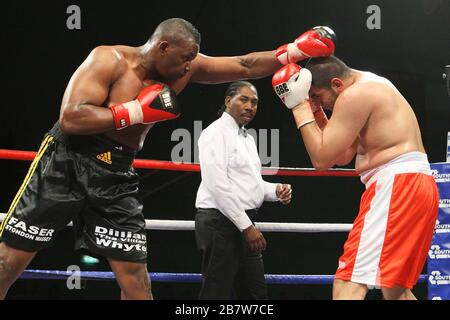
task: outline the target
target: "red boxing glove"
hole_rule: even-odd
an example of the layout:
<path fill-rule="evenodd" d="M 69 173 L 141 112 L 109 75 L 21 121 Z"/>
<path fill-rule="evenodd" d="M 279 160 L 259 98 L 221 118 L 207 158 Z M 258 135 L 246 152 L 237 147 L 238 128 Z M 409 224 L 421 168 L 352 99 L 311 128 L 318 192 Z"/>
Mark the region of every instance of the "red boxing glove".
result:
<path fill-rule="evenodd" d="M 329 56 L 334 53 L 336 36 L 334 32 L 331 28 L 324 26 L 317 26 L 301 35 L 292 43 L 281 46 L 277 49 L 276 54 L 277 57 L 282 64 L 295 63 L 306 58 L 313 57 Z"/>
<path fill-rule="evenodd" d="M 178 117 L 181 113 L 178 106 L 175 92 L 167 85 L 160 83 L 156 83 L 146 87 L 141 91 L 136 100 L 134 100 L 118 105 L 113 106 L 110 108 L 112 112 L 116 129 L 122 129 L 135 124 L 145 124 L 174 119 Z"/>

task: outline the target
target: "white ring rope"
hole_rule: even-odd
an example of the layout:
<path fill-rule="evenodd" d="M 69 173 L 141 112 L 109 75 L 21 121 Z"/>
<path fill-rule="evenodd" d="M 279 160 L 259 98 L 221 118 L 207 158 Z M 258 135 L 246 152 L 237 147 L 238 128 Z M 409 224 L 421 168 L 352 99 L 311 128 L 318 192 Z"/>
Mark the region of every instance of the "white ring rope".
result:
<path fill-rule="evenodd" d="M 256 226 L 260 231 L 267 232 L 300 232 L 304 233 L 313 232 L 347 232 L 351 230 L 353 224 L 325 223 L 289 223 L 267 222 L 255 222 Z M 187 231 L 195 229 L 195 222 L 186 220 L 145 220 L 145 229 L 154 230 L 176 230 Z M 7 215 L 3 213 L 0 213 L 0 221 L 4 220 Z"/>

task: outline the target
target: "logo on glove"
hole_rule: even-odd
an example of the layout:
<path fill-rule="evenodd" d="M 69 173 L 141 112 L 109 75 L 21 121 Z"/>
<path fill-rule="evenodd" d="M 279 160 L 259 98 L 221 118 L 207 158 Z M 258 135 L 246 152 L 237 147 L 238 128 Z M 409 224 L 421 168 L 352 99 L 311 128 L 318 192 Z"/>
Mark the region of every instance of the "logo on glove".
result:
<path fill-rule="evenodd" d="M 171 99 L 170 92 L 165 92 L 161 94 L 161 101 L 163 102 L 164 106 L 164 108 L 173 108 L 172 102 Z"/>
<path fill-rule="evenodd" d="M 290 91 L 288 86 L 286 82 L 284 82 L 274 87 L 275 92 L 276 90 L 277 95 L 281 96 L 289 92 Z"/>

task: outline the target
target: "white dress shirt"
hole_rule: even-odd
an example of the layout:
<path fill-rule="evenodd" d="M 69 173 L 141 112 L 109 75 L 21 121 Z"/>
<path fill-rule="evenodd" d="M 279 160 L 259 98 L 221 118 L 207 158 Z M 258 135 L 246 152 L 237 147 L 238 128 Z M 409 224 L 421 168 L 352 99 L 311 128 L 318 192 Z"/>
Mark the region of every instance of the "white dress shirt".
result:
<path fill-rule="evenodd" d="M 197 193 L 196 202 L 196 208 L 213 208 L 217 209 L 235 224 L 237 228 L 241 231 L 249 227 L 252 223 L 244 210 L 258 209 L 264 201 L 277 201 L 276 189 L 277 183 L 270 183 L 263 180 L 261 174 L 261 164 L 254 139 L 244 128 L 240 129 L 233 117 L 225 111 L 221 117 L 215 121 L 202 132 L 198 141 L 201 172 L 202 180 Z"/>

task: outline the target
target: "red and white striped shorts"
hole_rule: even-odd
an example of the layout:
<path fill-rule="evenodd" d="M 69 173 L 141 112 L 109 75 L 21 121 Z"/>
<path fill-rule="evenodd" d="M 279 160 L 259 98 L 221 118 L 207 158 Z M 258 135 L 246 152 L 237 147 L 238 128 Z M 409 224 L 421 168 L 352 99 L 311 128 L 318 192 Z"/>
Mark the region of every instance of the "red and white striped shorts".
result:
<path fill-rule="evenodd" d="M 427 173 L 410 172 L 395 174 L 382 174 L 372 183 L 368 186 L 361 199 L 360 210 L 344 247 L 344 252 L 339 260 L 339 264 L 335 278 L 367 285 L 371 287 L 380 287 L 389 288 L 397 286 L 411 288 L 415 285 L 422 270 L 429 249 L 438 212 L 439 198 L 436 184 L 433 177 Z"/>

